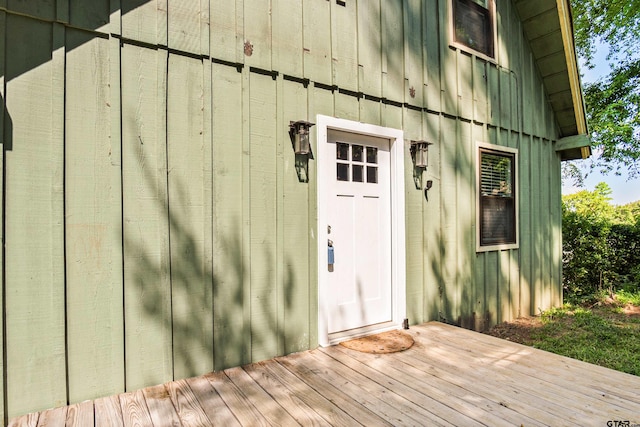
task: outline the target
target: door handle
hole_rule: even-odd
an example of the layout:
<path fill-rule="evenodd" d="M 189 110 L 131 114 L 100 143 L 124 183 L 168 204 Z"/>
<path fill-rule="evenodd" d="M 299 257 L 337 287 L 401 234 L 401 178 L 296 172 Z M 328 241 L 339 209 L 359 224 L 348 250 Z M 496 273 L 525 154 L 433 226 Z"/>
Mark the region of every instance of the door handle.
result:
<path fill-rule="evenodd" d="M 328 252 L 327 256 L 328 262 L 329 265 L 333 265 L 335 262 L 335 253 L 333 245 L 333 241 L 329 239 L 328 242 Z"/>

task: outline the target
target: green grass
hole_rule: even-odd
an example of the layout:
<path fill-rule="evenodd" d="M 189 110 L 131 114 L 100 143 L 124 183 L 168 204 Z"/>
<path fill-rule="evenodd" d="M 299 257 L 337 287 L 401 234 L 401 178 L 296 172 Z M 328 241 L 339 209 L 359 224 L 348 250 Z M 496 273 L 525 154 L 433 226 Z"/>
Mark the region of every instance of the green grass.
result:
<path fill-rule="evenodd" d="M 640 318 L 627 316 L 623 311 L 622 307 L 628 303 L 640 302 L 640 294 L 629 294 L 616 297 L 617 304 L 612 305 L 587 308 L 568 304 L 561 308 L 553 309 L 541 314 L 542 326 L 531 332 L 531 340 L 534 347 L 580 360 L 614 369 L 620 371 L 640 376 Z"/>
<path fill-rule="evenodd" d="M 636 306 L 640 306 L 640 292 L 634 292 L 623 290 L 621 290 L 616 293 L 616 298 L 619 303 L 624 305 L 631 304 Z"/>

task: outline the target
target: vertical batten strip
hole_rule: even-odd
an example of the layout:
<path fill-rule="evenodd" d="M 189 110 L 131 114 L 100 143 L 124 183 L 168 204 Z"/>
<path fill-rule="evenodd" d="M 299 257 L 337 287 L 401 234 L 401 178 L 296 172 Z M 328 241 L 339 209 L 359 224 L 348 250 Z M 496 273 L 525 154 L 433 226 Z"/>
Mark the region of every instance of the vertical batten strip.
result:
<path fill-rule="evenodd" d="M 309 340 L 308 343 L 309 348 L 314 348 L 318 347 L 319 316 L 318 299 L 318 260 L 319 256 L 318 251 L 318 224 L 316 218 L 318 218 L 317 193 L 317 157 L 319 140 L 318 142 L 318 132 L 310 131 L 310 145 L 311 149 L 314 154 L 314 160 L 308 162 L 308 195 L 307 200 L 308 220 L 306 233 L 309 235 L 307 247 L 307 252 L 309 255 L 309 270 L 306 278 L 308 283 L 308 298 L 306 302 L 309 311 L 307 319 L 308 323 Z M 315 123 L 316 121 L 315 89 L 313 85 L 309 85 L 306 89 L 306 103 L 307 117 Z"/>
<path fill-rule="evenodd" d="M 116 373 L 113 382 L 118 385 L 118 393 L 122 393 L 127 389 L 126 378 L 126 331 L 124 299 L 125 282 L 124 269 L 124 216 L 122 144 L 123 139 L 122 88 L 122 52 L 120 39 L 110 36 L 109 45 L 110 99 L 109 103 L 111 126 L 110 140 L 111 160 L 111 166 L 114 170 L 114 193 L 118 206 L 118 212 L 114 214 L 114 224 L 118 231 L 114 239 L 117 243 L 113 250 L 118 253 L 118 258 L 114 265 L 114 269 L 118 270 L 118 276 L 114 278 L 114 303 L 115 311 L 113 319 L 114 325 L 117 325 L 119 344 L 112 362 Z M 115 20 L 119 30 L 120 22 L 119 15 Z"/>
<path fill-rule="evenodd" d="M 275 207 L 276 211 L 275 220 L 275 254 L 274 258 L 275 266 L 275 311 L 274 315 L 276 328 L 275 334 L 277 355 L 285 355 L 286 337 L 285 312 L 286 308 L 286 295 L 285 268 L 287 264 L 285 257 L 285 221 L 286 213 L 285 209 L 284 164 L 285 136 L 288 140 L 287 126 L 284 116 L 284 79 L 280 74 L 275 80 L 275 142 L 275 170 L 276 174 L 275 187 Z"/>
<path fill-rule="evenodd" d="M 158 231 L 158 238 L 160 245 L 159 270 L 164 277 L 160 281 L 161 286 L 160 291 L 167 304 L 166 320 L 160 322 L 150 316 L 149 323 L 155 320 L 156 326 L 162 328 L 163 338 L 159 346 L 163 358 L 161 367 L 167 379 L 160 382 L 170 381 L 176 378 L 175 367 L 175 359 L 173 353 L 173 335 L 175 326 L 172 321 L 173 317 L 173 296 L 172 291 L 173 285 L 171 273 L 171 242 L 169 185 L 168 152 L 168 86 L 169 54 L 167 50 L 159 49 L 155 51 L 157 60 L 156 65 L 156 125 L 157 151 L 158 161 L 157 178 L 158 212 L 156 213 L 160 227 Z M 167 4 L 168 0 L 158 0 L 158 9 L 159 29 L 165 31 L 165 46 L 168 42 L 166 38 L 168 26 L 167 18 L 168 10 Z M 145 304 L 144 298 L 140 301 Z M 158 44 L 162 44 L 160 39 Z"/>
<path fill-rule="evenodd" d="M 65 188 L 65 112 L 66 92 L 65 79 L 66 69 L 65 40 L 66 34 L 65 27 L 58 23 L 52 23 L 53 32 L 51 109 L 52 115 L 51 127 L 52 135 L 52 156 L 53 160 L 52 179 L 52 222 L 51 226 L 52 240 L 52 286 L 57 287 L 63 300 L 59 307 L 60 312 L 51 312 L 51 323 L 63 325 L 64 335 L 64 343 L 55 343 L 59 345 L 64 345 L 64 353 L 59 356 L 64 360 L 64 371 L 59 367 L 61 371 L 56 374 L 60 376 L 64 375 L 65 383 L 58 384 L 60 396 L 64 392 L 64 403 L 68 403 L 68 364 L 66 318 L 67 314 L 66 295 L 66 279 L 65 256 L 66 247 L 65 228 L 65 202 L 64 198 Z M 64 15 L 65 11 L 68 19 L 68 4 L 59 11 Z"/>
<path fill-rule="evenodd" d="M 202 78 L 203 96 L 203 123 L 202 136 L 204 164 L 203 212 L 204 218 L 203 230 L 204 250 L 203 257 L 205 277 L 204 284 L 208 292 L 209 318 L 204 320 L 208 323 L 204 327 L 205 331 L 210 337 L 210 361 L 211 371 L 215 371 L 215 333 L 214 324 L 215 314 L 214 310 L 215 304 L 215 282 L 214 278 L 216 272 L 213 258 L 214 230 L 214 182 L 213 167 L 214 163 L 213 136 L 213 75 L 212 62 L 206 57 L 203 61 L 203 74 Z M 209 45 L 207 32 L 207 50 Z"/>
<path fill-rule="evenodd" d="M 249 67 L 243 67 L 241 84 L 242 90 L 242 131 L 242 154 L 241 162 L 242 178 L 242 205 L 241 216 L 242 220 L 240 226 L 242 230 L 241 251 L 242 260 L 241 265 L 240 281 L 242 285 L 240 296 L 242 303 L 242 325 L 241 346 L 243 351 L 239 359 L 243 365 L 249 363 L 253 352 L 252 331 L 252 303 L 251 292 L 252 288 L 251 273 L 252 250 L 251 243 L 251 193 L 252 189 L 251 182 L 251 133 L 252 123 L 250 117 L 251 91 Z"/>
<path fill-rule="evenodd" d="M 5 82 L 6 70 L 5 66 L 7 58 L 6 55 L 6 12 L 0 10 L 0 169 L 0 189 L 1 193 L 0 206 L 0 365 L 0 371 L 2 374 L 2 385 L 0 388 L 0 421 L 5 425 L 9 424 L 6 409 L 7 375 L 6 319 L 5 257 L 4 249 L 5 245 L 5 153 L 7 146 L 7 142 L 11 135 L 6 135 L 12 130 L 5 127 L 5 114 L 7 113 L 5 108 L 6 90 Z M 0 0 L 0 7 L 6 7 L 6 0 Z"/>

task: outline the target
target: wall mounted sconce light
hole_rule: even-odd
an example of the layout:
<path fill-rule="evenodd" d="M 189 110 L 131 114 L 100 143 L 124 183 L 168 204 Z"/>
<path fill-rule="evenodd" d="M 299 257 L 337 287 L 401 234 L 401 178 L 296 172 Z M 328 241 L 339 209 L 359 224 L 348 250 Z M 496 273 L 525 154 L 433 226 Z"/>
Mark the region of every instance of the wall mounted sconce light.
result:
<path fill-rule="evenodd" d="M 425 199 L 428 201 L 428 192 L 433 185 L 433 180 L 428 180 L 425 188 L 423 185 L 423 174 L 428 165 L 429 146 L 433 145 L 433 143 L 420 140 L 412 140 L 410 148 L 412 160 L 414 164 L 413 173 L 414 183 L 417 190 L 421 190 L 424 188 Z"/>
<path fill-rule="evenodd" d="M 313 159 L 313 155 L 310 144 L 309 135 L 310 128 L 316 124 L 302 120 L 299 121 L 291 121 L 289 127 L 289 134 L 295 155 L 295 167 L 299 182 L 304 183 L 309 182 L 308 163 L 310 158 Z"/>
<path fill-rule="evenodd" d="M 293 144 L 294 151 L 296 155 L 307 155 L 310 153 L 309 132 L 310 128 L 316 124 L 309 122 L 300 120 L 300 121 L 290 122 L 290 135 L 292 136 Z"/>
<path fill-rule="evenodd" d="M 434 144 L 426 141 L 417 141 L 411 140 L 411 148 L 413 156 L 414 162 L 414 166 L 417 168 L 423 169 L 427 168 L 428 164 L 428 156 L 429 146 Z"/>

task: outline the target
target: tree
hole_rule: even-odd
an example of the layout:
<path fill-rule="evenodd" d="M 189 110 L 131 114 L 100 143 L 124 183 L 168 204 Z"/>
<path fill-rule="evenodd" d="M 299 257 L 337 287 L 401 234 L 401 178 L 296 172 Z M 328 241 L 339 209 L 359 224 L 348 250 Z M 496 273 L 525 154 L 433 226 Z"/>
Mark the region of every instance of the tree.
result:
<path fill-rule="evenodd" d="M 640 0 L 571 0 L 573 14 L 576 45 L 579 54 L 586 62 L 587 66 L 592 67 L 597 43 L 604 42 L 610 47 L 609 59 L 619 60 L 623 62 L 637 54 L 637 49 L 640 45 Z"/>
<path fill-rule="evenodd" d="M 571 0 L 573 12 L 577 51 L 590 69 L 594 67 L 594 54 L 599 43 L 606 45 L 609 49 L 608 60 L 612 61 L 614 65 L 608 76 L 594 83 L 585 85 L 585 98 L 587 118 L 592 134 L 593 146 L 601 151 L 601 156 L 593 162 L 592 167 L 598 167 L 604 172 L 619 172 L 623 169 L 627 169 L 630 177 L 638 176 L 640 172 L 638 161 L 640 157 L 640 54 L 640 0 Z"/>
<path fill-rule="evenodd" d="M 601 150 L 601 154 L 595 165 L 600 167 L 603 171 L 608 172 L 612 171 L 619 172 L 621 168 L 627 168 L 630 177 L 639 176 L 640 142 L 640 58 L 618 66 L 604 79 L 591 84 L 585 85 L 585 97 L 587 117 L 592 135 L 594 146 Z"/>
<path fill-rule="evenodd" d="M 610 204 L 612 191 L 608 184 L 602 182 L 597 184 L 593 192 L 587 190 L 583 190 L 569 195 L 563 196 L 563 208 L 568 212 L 574 213 L 584 219 L 588 220 L 592 223 L 602 223 L 611 224 L 614 219 L 614 207 Z"/>

